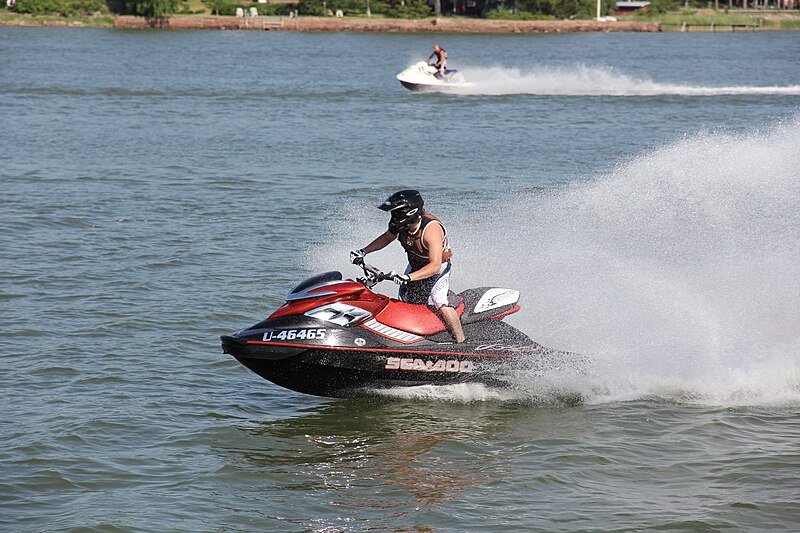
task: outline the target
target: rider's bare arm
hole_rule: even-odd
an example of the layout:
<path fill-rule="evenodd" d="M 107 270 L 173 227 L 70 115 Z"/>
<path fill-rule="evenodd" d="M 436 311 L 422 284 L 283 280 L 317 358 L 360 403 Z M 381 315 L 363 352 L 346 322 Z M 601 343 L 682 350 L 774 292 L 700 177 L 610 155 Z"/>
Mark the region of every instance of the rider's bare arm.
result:
<path fill-rule="evenodd" d="M 371 253 L 380 250 L 384 248 L 394 241 L 397 237 L 396 234 L 387 231 L 378 237 L 364 248 L 363 250 L 365 254 Z"/>

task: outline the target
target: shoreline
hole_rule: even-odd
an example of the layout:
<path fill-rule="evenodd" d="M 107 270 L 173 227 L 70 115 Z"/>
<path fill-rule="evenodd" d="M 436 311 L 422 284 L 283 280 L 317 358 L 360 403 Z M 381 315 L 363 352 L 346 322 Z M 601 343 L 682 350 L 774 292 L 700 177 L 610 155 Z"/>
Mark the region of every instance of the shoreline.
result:
<path fill-rule="evenodd" d="M 479 34 L 602 32 L 641 32 L 648 33 L 670 31 L 669 27 L 676 25 L 660 22 L 575 20 L 548 20 L 526 21 L 491 19 L 442 18 L 414 19 L 361 18 L 357 17 L 275 17 L 265 16 L 249 17 L 178 15 L 161 19 L 149 19 L 133 16 L 112 16 L 95 18 L 73 19 L 57 17 L 44 17 L 1 14 L 0 25 L 34 27 L 99 27 L 125 29 L 200 29 L 223 30 L 319 32 L 454 33 L 468 33 Z M 694 29 L 695 25 L 683 31 L 761 31 L 778 29 L 750 24 L 710 24 L 707 29 Z"/>
<path fill-rule="evenodd" d="M 630 22 L 626 21 L 602 22 L 591 20 L 560 20 L 526 21 L 451 18 L 403 19 L 345 17 L 275 17 L 265 16 L 249 17 L 178 15 L 161 19 L 151 19 L 133 16 L 122 16 L 103 17 L 94 21 L 90 19 L 60 19 L 56 17 L 6 16 L 0 16 L 0 25 L 22 26 L 91 27 L 111 27 L 121 29 L 193 29 L 322 32 L 360 32 L 413 33 L 426 32 L 449 33 L 548 33 L 573 32 L 661 32 L 661 24 L 657 22 Z"/>

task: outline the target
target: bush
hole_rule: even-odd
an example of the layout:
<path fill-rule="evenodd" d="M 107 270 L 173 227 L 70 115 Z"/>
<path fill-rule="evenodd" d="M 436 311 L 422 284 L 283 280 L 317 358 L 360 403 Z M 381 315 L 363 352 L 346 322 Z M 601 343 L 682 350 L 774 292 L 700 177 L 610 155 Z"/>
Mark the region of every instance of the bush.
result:
<path fill-rule="evenodd" d="M 109 13 L 105 0 L 64 0 L 66 10 L 65 14 L 72 16 L 88 16 L 97 13 Z"/>
<path fill-rule="evenodd" d="M 126 3 L 126 9 L 133 14 L 145 17 L 154 18 L 159 18 L 168 16 L 178 11 L 182 4 L 181 0 L 131 0 Z"/>
<path fill-rule="evenodd" d="M 288 14 L 289 11 L 298 10 L 299 15 L 308 16 L 327 16 L 326 9 L 333 13 L 340 9 L 346 16 L 366 16 L 367 0 L 324 0 L 302 0 L 298 5 L 286 4 L 291 8 L 285 12 L 277 14 Z M 391 8 L 382 0 L 371 0 L 370 5 L 371 14 L 385 14 Z M 398 2 L 401 0 L 394 0 Z"/>
<path fill-rule="evenodd" d="M 551 20 L 555 18 L 551 15 L 540 13 L 521 12 L 513 13 L 502 11 L 498 12 L 494 11 L 488 13 L 486 17 L 487 19 L 502 20 L 517 20 L 521 21 L 538 20 Z"/>
<path fill-rule="evenodd" d="M 244 8 L 244 5 L 230 0 L 206 0 L 206 4 L 208 5 L 208 9 L 212 15 L 229 16 L 235 16 L 237 8 Z"/>
<path fill-rule="evenodd" d="M 104 0 L 18 0 L 15 7 L 15 11 L 19 13 L 27 13 L 35 15 L 46 15 L 59 14 L 65 16 L 89 16 L 96 13 L 108 13 L 108 9 Z"/>
<path fill-rule="evenodd" d="M 15 7 L 15 11 L 19 13 L 29 13 L 35 15 L 43 15 L 61 13 L 62 3 L 60 0 L 18 0 Z"/>
<path fill-rule="evenodd" d="M 387 11 L 387 16 L 395 18 L 416 19 L 427 18 L 433 16 L 433 9 L 428 5 L 427 0 L 405 0 L 403 6 L 399 0 L 395 0 Z"/>
<path fill-rule="evenodd" d="M 208 11 L 204 8 L 202 8 L 197 10 L 193 10 L 191 5 L 187 2 L 185 2 L 181 5 L 181 9 L 177 11 L 177 14 L 184 15 L 201 15 L 206 13 Z"/>
<path fill-rule="evenodd" d="M 299 15 L 308 16 L 325 16 L 325 9 L 322 0 L 301 0 L 299 4 L 296 4 L 296 9 Z"/>
<path fill-rule="evenodd" d="M 516 5 L 518 11 L 531 13 L 535 16 L 538 14 L 543 15 L 547 15 L 557 19 L 586 18 L 587 19 L 594 18 L 596 14 L 596 0 L 517 0 Z M 615 0 L 602 0 L 601 10 L 601 14 L 606 15 L 611 14 L 615 5 Z"/>
<path fill-rule="evenodd" d="M 677 9 L 682 3 L 677 0 L 651 0 L 651 5 L 648 11 L 649 13 L 658 14 L 662 14 L 674 11 L 678 10 Z"/>

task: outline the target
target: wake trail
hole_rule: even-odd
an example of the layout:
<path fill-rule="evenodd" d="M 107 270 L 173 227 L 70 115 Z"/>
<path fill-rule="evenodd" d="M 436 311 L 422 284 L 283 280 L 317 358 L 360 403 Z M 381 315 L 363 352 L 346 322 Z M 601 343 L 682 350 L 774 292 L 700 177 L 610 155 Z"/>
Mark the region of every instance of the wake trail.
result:
<path fill-rule="evenodd" d="M 588 67 L 583 64 L 570 67 L 549 68 L 539 67 L 530 70 L 512 69 L 497 67 L 486 68 L 476 67 L 466 67 L 461 70 L 467 80 L 473 84 L 469 87 L 451 91 L 463 95 L 509 95 L 520 94 L 552 96 L 683 96 L 764 95 L 777 95 L 800 96 L 800 85 L 780 86 L 699 86 L 685 84 L 663 83 L 624 74 L 608 67 Z"/>

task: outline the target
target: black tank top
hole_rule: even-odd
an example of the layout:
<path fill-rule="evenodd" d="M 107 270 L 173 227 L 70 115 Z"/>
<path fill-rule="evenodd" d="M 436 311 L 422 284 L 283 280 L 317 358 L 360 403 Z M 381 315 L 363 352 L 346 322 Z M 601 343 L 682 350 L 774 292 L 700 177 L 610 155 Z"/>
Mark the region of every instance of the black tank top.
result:
<path fill-rule="evenodd" d="M 438 218 L 428 213 L 424 213 L 421 218 L 420 224 L 414 235 L 407 231 L 401 231 L 398 235 L 398 240 L 406 251 L 409 263 L 414 271 L 418 270 L 428 264 L 430 260 L 429 253 L 423 239 L 424 233 L 428 225 L 435 222 L 441 226 L 444 235 L 443 244 L 442 262 L 446 262 L 450 260 L 452 256 L 452 252 L 448 244 L 447 234 L 447 230 Z"/>

